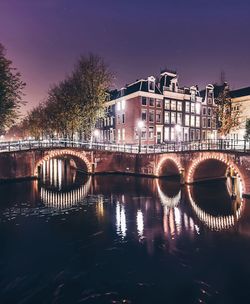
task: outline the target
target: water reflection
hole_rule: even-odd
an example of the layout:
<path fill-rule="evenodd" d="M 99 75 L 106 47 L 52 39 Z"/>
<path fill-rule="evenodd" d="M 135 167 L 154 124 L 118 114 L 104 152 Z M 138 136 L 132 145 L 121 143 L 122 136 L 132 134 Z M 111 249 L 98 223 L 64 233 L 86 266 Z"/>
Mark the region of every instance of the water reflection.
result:
<path fill-rule="evenodd" d="M 6 303 L 15 303 L 23 300 L 24 295 L 30 298 L 30 303 L 81 303 L 90 299 L 91 303 L 148 303 L 165 303 L 166 298 L 172 303 L 216 302 L 218 294 L 218 283 L 227 281 L 220 272 L 222 267 L 227 275 L 235 263 L 248 262 L 248 257 L 236 259 L 237 254 L 233 251 L 231 263 L 226 263 L 222 266 L 225 259 L 230 257 L 230 252 L 238 248 L 241 231 L 250 232 L 249 226 L 244 230 L 243 224 L 249 224 L 249 215 L 244 217 L 244 202 L 240 200 L 232 200 L 227 190 L 227 184 L 222 182 L 185 187 L 181 187 L 178 181 L 114 175 L 97 176 L 89 177 L 78 172 L 68 160 L 60 159 L 45 164 L 40 180 L 0 186 L 0 196 L 2 200 L 0 207 L 0 241 L 6 249 L 0 253 L 0 273 L 5 278 L 0 285 L 0 301 L 3 295 Z M 215 265 L 213 271 L 219 268 L 219 273 L 211 276 L 211 265 Z M 231 243 L 237 229 L 236 247 Z M 16 278 L 21 278 L 21 284 L 16 284 Z M 227 303 L 224 298 L 216 303 Z M 48 288 L 46 286 L 55 286 L 55 290 Z M 63 290 L 57 299 L 58 290 Z M 240 265 L 241 271 L 246 266 Z M 219 291 L 224 290 L 224 284 Z"/>
<path fill-rule="evenodd" d="M 233 200 L 230 194 L 228 187 L 228 183 L 222 181 L 217 183 L 211 182 L 205 185 L 187 186 L 188 197 L 189 201 L 195 213 L 201 222 L 202 222 L 210 229 L 218 231 L 228 229 L 232 227 L 237 223 L 241 216 L 244 209 L 244 199 L 238 194 Z"/>

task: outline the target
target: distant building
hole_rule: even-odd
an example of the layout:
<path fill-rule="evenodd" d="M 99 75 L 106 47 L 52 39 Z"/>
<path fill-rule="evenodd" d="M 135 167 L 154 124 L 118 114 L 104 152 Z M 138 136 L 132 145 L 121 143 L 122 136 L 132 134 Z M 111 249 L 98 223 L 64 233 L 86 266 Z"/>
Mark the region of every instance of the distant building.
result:
<path fill-rule="evenodd" d="M 244 88 L 243 88 L 231 91 L 230 94 L 232 102 L 232 107 L 233 115 L 235 115 L 237 111 L 238 113 L 239 111 L 239 122 L 237 127 L 233 129 L 230 133 L 230 138 L 236 140 L 243 140 L 245 135 L 246 129 L 246 123 L 247 119 L 250 119 L 250 87 L 246 87 Z"/>

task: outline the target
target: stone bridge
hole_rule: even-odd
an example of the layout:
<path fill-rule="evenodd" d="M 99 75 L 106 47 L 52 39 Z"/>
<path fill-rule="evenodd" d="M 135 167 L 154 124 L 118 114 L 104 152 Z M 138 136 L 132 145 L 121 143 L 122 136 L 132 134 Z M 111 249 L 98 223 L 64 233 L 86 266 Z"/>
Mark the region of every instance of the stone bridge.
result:
<path fill-rule="evenodd" d="M 219 179 L 229 177 L 240 182 L 240 190 L 245 196 L 250 196 L 250 152 L 230 151 L 181 151 L 161 153 L 153 153 L 143 154 L 89 149 L 77 147 L 65 148 L 39 148 L 20 151 L 6 152 L 0 153 L 0 180 L 5 180 L 25 178 L 38 177 L 39 172 L 42 168 L 42 164 L 50 159 L 65 157 L 72 159 L 78 169 L 88 174 L 116 173 L 142 175 L 146 176 L 157 177 L 180 176 L 181 183 L 191 184 L 197 182 Z"/>

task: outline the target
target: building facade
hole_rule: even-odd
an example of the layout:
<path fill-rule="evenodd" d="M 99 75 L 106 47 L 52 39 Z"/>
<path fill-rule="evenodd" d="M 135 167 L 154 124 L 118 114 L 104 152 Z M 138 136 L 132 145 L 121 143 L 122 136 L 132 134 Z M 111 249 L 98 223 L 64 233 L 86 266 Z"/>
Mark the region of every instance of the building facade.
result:
<path fill-rule="evenodd" d="M 230 93 L 232 104 L 232 115 L 238 115 L 238 126 L 237 126 L 231 130 L 230 134 L 230 138 L 236 140 L 236 141 L 241 140 L 243 140 L 246 132 L 246 123 L 247 119 L 250 119 L 250 87 L 247 87 L 231 91 Z"/>
<path fill-rule="evenodd" d="M 106 104 L 106 117 L 98 121 L 97 128 L 100 129 L 100 141 L 119 144 L 136 144 L 149 145 L 173 142 L 194 141 L 213 139 L 217 138 L 216 109 L 214 94 L 214 86 L 208 85 L 205 90 L 199 92 L 198 86 L 179 88 L 178 76 L 175 72 L 169 71 L 162 71 L 158 82 L 155 77 L 151 76 L 146 79 L 142 79 L 130 84 L 123 88 L 110 92 L 110 98 Z"/>

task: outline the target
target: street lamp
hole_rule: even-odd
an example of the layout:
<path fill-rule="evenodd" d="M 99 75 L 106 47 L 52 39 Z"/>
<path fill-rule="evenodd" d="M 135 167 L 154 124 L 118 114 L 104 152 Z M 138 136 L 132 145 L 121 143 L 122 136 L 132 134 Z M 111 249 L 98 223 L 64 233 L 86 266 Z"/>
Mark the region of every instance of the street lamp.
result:
<path fill-rule="evenodd" d="M 139 130 L 138 134 L 139 138 L 139 150 L 138 150 L 140 154 L 141 150 L 141 141 L 142 133 L 142 129 L 144 126 L 144 122 L 140 120 L 137 125 L 138 125 L 138 130 Z"/>

